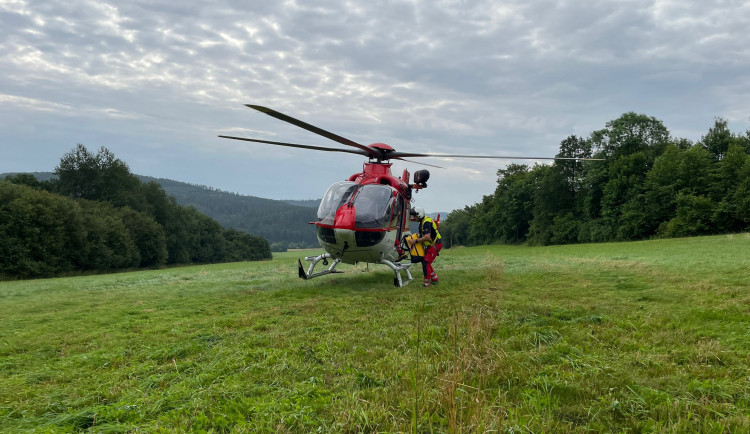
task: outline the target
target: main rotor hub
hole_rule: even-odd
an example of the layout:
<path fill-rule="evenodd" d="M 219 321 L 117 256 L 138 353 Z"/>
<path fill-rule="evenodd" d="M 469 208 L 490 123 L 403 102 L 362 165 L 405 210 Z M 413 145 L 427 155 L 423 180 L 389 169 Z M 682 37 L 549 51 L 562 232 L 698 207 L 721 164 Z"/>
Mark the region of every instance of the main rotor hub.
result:
<path fill-rule="evenodd" d="M 392 147 L 384 143 L 372 143 L 368 147 L 378 152 L 378 156 L 370 157 L 375 159 L 379 162 L 383 160 L 389 160 L 390 156 L 389 155 L 395 151 Z"/>
<path fill-rule="evenodd" d="M 389 152 L 395 151 L 394 150 L 394 148 L 384 143 L 374 143 L 369 145 L 370 148 L 376 149 L 380 151 Z"/>

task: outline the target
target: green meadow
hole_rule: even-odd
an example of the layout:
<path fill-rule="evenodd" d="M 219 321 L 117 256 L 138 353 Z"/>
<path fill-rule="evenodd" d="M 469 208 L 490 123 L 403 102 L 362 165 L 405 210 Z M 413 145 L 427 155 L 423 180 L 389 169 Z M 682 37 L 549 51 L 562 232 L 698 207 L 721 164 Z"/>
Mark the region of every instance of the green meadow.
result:
<path fill-rule="evenodd" d="M 297 278 L 296 258 L 312 252 L 286 252 L 269 261 L 195 266 L 114 274 L 0 283 L 0 429 L 4 432 L 185 432 L 606 432 L 750 432 L 750 233 L 722 236 L 621 243 L 538 247 L 492 246 L 444 250 L 436 262 L 441 284 L 430 288 L 420 287 L 421 270 L 415 270 L 416 280 L 404 288 L 392 287 L 393 274 L 384 266 L 341 266 L 345 273 L 304 281 Z"/>

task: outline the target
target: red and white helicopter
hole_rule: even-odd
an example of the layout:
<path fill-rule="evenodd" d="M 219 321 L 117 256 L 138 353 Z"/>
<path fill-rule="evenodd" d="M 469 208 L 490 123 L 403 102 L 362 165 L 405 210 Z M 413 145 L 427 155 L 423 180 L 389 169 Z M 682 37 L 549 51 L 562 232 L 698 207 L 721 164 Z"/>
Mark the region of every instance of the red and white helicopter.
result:
<path fill-rule="evenodd" d="M 409 269 L 412 263 L 404 260 L 408 250 L 403 239 L 410 234 L 410 220 L 412 192 L 426 187 L 430 175 L 428 170 L 416 170 L 412 184 L 407 169 L 399 178 L 392 174 L 390 160 L 402 160 L 414 157 L 555 160 L 588 160 L 584 158 L 521 157 L 478 155 L 465 155 L 401 152 L 384 143 L 374 143 L 366 146 L 322 129 L 266 107 L 247 104 L 251 108 L 349 147 L 345 149 L 324 147 L 220 135 L 223 138 L 320 151 L 358 154 L 368 158 L 361 172 L 351 175 L 347 180 L 334 183 L 324 195 L 317 211 L 316 227 L 318 241 L 326 253 L 303 258 L 311 264 L 306 271 L 298 259 L 299 278 L 308 279 L 336 272 L 339 263 L 355 264 L 361 262 L 387 265 L 394 273 L 394 286 L 401 287 L 414 280 Z M 315 274 L 314 269 L 320 261 L 328 268 Z M 401 278 L 404 271 L 406 279 Z M 329 258 L 334 261 L 329 265 Z"/>

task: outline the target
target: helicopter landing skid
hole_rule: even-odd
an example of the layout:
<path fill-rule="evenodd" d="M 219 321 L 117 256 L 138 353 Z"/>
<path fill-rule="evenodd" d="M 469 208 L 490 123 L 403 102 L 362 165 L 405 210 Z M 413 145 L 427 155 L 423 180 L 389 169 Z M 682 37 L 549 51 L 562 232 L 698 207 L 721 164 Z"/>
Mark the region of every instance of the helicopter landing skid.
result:
<path fill-rule="evenodd" d="M 341 258 L 334 259 L 333 263 L 326 269 L 317 273 L 313 273 L 314 269 L 318 262 L 323 261 L 323 265 L 328 265 L 328 259 L 332 257 L 330 254 L 327 253 L 316 256 L 311 256 L 303 258 L 311 263 L 306 271 L 298 258 L 298 273 L 299 277 L 305 280 L 333 273 L 343 273 L 334 269 L 341 262 Z M 412 264 L 410 263 L 403 264 L 399 263 L 395 263 L 381 258 L 380 264 L 389 266 L 393 271 L 395 275 L 394 280 L 394 286 L 398 287 L 402 287 L 414 280 L 409 269 Z M 401 275 L 401 271 L 405 271 L 407 280 L 403 280 Z"/>
<path fill-rule="evenodd" d="M 327 269 L 317 273 L 313 273 L 313 271 L 318 262 L 322 260 L 324 265 L 328 265 L 328 259 L 332 257 L 330 254 L 326 253 L 318 256 L 310 256 L 303 258 L 307 261 L 312 262 L 306 272 L 301 262 L 298 258 L 298 273 L 300 278 L 305 279 L 310 279 L 324 275 L 334 273 L 343 273 L 340 271 L 336 271 L 335 268 L 341 261 L 341 259 L 335 259 L 331 265 Z"/>
<path fill-rule="evenodd" d="M 413 280 L 412 276 L 409 269 L 412 263 L 408 263 L 404 264 L 391 262 L 385 259 L 381 259 L 380 263 L 389 266 L 393 270 L 395 275 L 394 282 L 394 286 L 398 287 L 402 287 L 404 286 Z M 404 270 L 406 274 L 407 280 L 403 282 L 400 271 Z"/>

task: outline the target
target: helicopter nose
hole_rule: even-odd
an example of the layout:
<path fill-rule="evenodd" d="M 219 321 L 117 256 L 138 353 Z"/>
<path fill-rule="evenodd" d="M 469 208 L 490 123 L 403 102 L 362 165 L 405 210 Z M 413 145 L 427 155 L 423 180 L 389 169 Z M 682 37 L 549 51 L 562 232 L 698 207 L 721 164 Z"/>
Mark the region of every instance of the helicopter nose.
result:
<path fill-rule="evenodd" d="M 334 229 L 340 229 L 353 230 L 355 229 L 356 213 L 356 208 L 345 205 L 338 209 L 334 221 Z"/>

